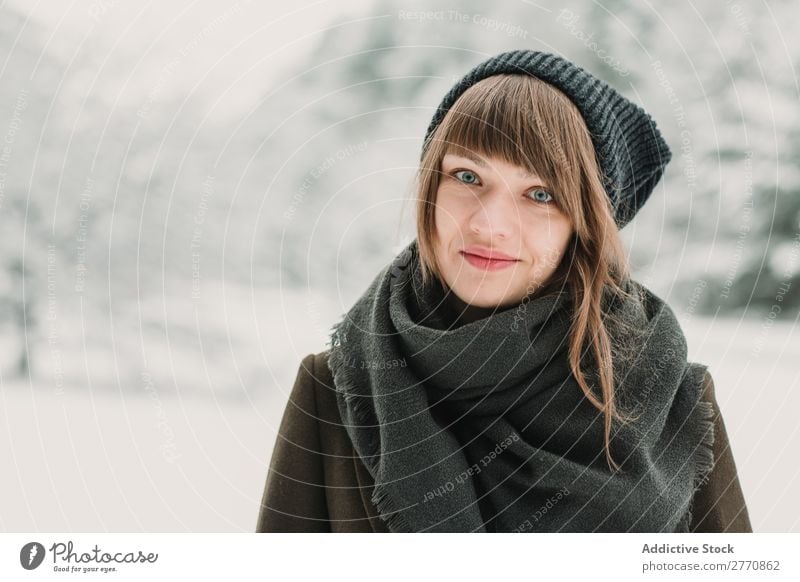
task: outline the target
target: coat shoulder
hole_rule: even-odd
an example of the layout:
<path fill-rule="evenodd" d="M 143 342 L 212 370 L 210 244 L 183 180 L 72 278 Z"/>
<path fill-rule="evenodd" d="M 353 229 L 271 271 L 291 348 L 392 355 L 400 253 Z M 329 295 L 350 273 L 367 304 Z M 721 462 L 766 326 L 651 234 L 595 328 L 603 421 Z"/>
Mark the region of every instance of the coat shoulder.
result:
<path fill-rule="evenodd" d="M 313 373 L 312 381 L 317 405 L 317 409 L 319 420 L 337 426 L 341 426 L 341 418 L 336 400 L 336 391 L 331 370 L 328 364 L 330 349 L 308 355 L 304 360 L 310 362 Z"/>
<path fill-rule="evenodd" d="M 288 399 L 273 452 L 256 527 L 257 532 L 359 532 L 386 531 L 370 502 L 371 477 L 356 455 L 341 419 L 331 372 L 328 366 L 329 349 L 302 357 L 294 385 Z"/>
<path fill-rule="evenodd" d="M 329 349 L 319 352 L 309 354 L 302 358 L 294 385 L 287 406 L 299 409 L 306 414 L 295 413 L 292 420 L 304 427 L 303 430 L 311 430 L 311 423 L 314 431 L 327 433 L 330 427 L 341 427 L 341 418 L 336 401 L 336 392 L 332 374 L 328 364 Z M 327 444 L 323 442 L 323 447 Z"/>
<path fill-rule="evenodd" d="M 274 445 L 256 526 L 256 532 L 321 532 L 330 531 L 329 514 L 325 492 L 326 481 L 324 473 L 322 443 L 319 429 L 315 384 L 316 365 L 313 356 L 309 355 L 302 359 L 279 426 Z"/>

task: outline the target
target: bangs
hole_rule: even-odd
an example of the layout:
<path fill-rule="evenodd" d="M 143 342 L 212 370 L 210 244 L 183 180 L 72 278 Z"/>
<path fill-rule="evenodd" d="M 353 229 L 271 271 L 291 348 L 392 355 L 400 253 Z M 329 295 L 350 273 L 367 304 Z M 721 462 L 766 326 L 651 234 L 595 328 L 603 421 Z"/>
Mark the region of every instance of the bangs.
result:
<path fill-rule="evenodd" d="M 449 153 L 463 156 L 468 153 L 497 158 L 521 167 L 545 180 L 558 202 L 563 201 L 563 194 L 578 183 L 577 176 L 569 169 L 576 168 L 576 161 L 567 153 L 577 151 L 573 127 L 584 122 L 577 109 L 567 97 L 553 87 L 533 77 L 518 75 L 494 75 L 472 86 L 453 104 L 437 130 L 436 140 L 440 140 L 441 157 Z"/>

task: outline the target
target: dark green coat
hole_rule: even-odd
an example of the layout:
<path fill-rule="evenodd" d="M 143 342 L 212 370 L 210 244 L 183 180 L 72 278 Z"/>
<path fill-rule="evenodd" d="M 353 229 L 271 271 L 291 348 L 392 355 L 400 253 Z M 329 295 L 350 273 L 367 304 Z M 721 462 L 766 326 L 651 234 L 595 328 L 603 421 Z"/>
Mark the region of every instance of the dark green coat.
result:
<path fill-rule="evenodd" d="M 317 354 L 310 354 L 303 359 L 282 419 L 270 464 L 256 527 L 256 532 L 389 532 L 371 501 L 373 479 L 353 448 L 338 411 L 333 381 L 327 363 L 328 350 Z M 703 396 L 715 409 L 714 467 L 708 478 L 695 495 L 690 530 L 697 532 L 752 532 L 749 516 L 738 478 L 724 423 L 715 398 L 712 377 L 707 373 Z"/>

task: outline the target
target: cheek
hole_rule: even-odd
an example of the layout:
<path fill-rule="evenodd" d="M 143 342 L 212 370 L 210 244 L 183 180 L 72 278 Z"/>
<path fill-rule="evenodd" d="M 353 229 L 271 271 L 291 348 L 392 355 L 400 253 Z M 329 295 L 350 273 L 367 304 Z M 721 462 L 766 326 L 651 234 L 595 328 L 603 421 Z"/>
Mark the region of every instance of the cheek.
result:
<path fill-rule="evenodd" d="M 459 232 L 466 210 L 463 200 L 460 200 L 442 187 L 437 194 L 435 209 L 435 223 L 437 232 L 439 236 L 445 239 L 451 237 Z"/>
<path fill-rule="evenodd" d="M 539 260 L 537 261 L 557 264 L 562 257 L 568 246 L 572 231 L 568 221 L 551 221 L 540 228 L 531 230 L 530 234 L 525 238 L 525 244 L 532 256 Z"/>
<path fill-rule="evenodd" d="M 573 228 L 568 218 L 562 215 L 553 235 L 557 242 L 556 243 L 562 254 L 565 252 L 568 247 L 573 234 Z"/>

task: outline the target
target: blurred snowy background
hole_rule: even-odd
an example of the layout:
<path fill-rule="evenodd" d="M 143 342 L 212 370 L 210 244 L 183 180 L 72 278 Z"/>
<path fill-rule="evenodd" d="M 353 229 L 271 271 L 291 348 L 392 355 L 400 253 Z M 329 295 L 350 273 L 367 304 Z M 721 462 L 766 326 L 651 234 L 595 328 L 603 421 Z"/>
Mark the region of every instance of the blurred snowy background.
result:
<path fill-rule="evenodd" d="M 686 327 L 692 358 L 710 366 L 756 531 L 800 531 L 799 433 L 796 410 L 800 409 L 800 163 L 800 39 L 793 29 L 799 15 L 796 0 L 670 2 L 655 7 L 632 0 L 461 2 L 197 2 L 44 1 L 0 3 L 0 413 L 0 459 L 3 476 L 0 531 L 252 531 L 280 416 L 303 355 L 324 350 L 328 331 L 383 266 L 413 234 L 412 179 L 432 110 L 457 78 L 488 55 L 519 47 L 561 53 L 605 79 L 652 113 L 674 153 L 667 175 L 636 220 L 623 231 L 638 278 L 668 300 Z"/>

